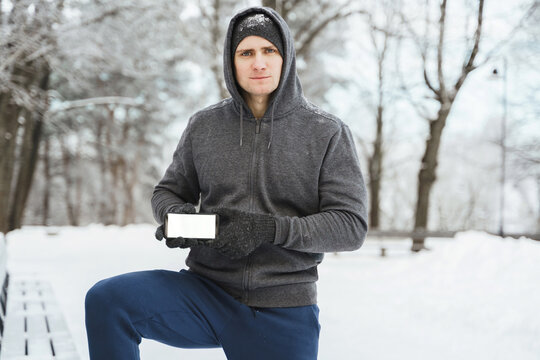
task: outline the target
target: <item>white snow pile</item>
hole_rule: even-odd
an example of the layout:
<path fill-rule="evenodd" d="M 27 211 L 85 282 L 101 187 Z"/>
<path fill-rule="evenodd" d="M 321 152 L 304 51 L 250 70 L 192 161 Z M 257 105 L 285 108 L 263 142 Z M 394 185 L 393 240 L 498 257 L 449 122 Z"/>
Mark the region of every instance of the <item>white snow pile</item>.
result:
<path fill-rule="evenodd" d="M 328 254 L 320 267 L 319 296 L 321 331 L 319 360 L 349 359 L 370 360 L 391 359 L 410 360 L 455 359 L 510 359 L 531 360 L 540 358 L 540 287 L 538 283 L 540 272 L 540 243 L 527 239 L 503 239 L 480 232 L 465 232 L 457 235 L 455 239 L 427 240 L 427 246 L 432 250 L 416 254 L 409 253 L 410 241 L 381 241 L 368 239 L 361 250 L 352 253 Z M 124 227 L 92 225 L 85 227 L 63 227 L 57 228 L 29 227 L 7 234 L 8 268 L 13 276 L 32 276 L 50 281 L 82 359 L 88 359 L 84 321 L 84 299 L 86 291 L 99 279 L 131 271 L 159 268 L 177 270 L 183 267 L 187 250 L 170 249 L 153 238 L 154 225 L 136 225 Z M 226 359 L 220 349 L 193 350 L 175 349 L 146 339 L 141 346 L 141 359 L 178 359 L 221 360 Z M 388 257 L 378 257 L 380 246 L 387 247 Z"/>

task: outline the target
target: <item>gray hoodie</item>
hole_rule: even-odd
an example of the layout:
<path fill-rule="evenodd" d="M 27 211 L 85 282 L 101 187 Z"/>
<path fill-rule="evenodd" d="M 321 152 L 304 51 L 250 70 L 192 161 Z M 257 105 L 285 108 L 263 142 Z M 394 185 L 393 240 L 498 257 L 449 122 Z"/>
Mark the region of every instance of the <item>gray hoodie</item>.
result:
<path fill-rule="evenodd" d="M 211 213 L 217 206 L 258 213 L 272 214 L 276 219 L 276 235 L 273 243 L 263 244 L 248 256 L 237 260 L 231 260 L 210 247 L 198 246 L 192 248 L 186 261 L 190 270 L 212 280 L 234 297 L 245 304 L 256 307 L 281 307 L 302 306 L 316 303 L 317 266 L 322 262 L 324 252 L 351 251 L 362 246 L 367 231 L 366 191 L 351 133 L 348 127 L 338 118 L 323 111 L 305 99 L 296 70 L 294 43 L 288 27 L 284 20 L 273 9 L 257 7 L 241 11 L 231 20 L 225 40 L 224 57 L 225 80 L 231 97 L 196 113 L 191 117 L 162 180 L 156 185 L 152 198 L 152 206 L 155 218 L 160 224 L 169 208 L 180 203 L 200 204 L 200 213 Z M 266 13 L 278 24 L 284 43 L 283 63 L 280 84 L 273 94 L 265 115 L 260 120 L 254 117 L 241 95 L 234 77 L 231 43 L 232 31 L 235 23 L 247 13 Z"/>

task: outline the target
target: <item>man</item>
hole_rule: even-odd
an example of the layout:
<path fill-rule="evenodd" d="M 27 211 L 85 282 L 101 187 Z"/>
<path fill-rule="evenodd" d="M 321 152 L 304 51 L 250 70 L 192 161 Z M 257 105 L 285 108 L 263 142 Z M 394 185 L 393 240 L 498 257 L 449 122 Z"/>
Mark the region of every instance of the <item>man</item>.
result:
<path fill-rule="evenodd" d="M 217 213 L 220 218 L 219 233 L 215 240 L 165 239 L 169 247 L 191 248 L 186 263 L 190 270 L 135 272 L 100 281 L 87 293 L 86 318 L 91 359 L 135 359 L 139 357 L 138 346 L 142 337 L 185 348 L 222 347 L 228 359 L 239 360 L 313 360 L 317 358 L 319 329 L 316 293 L 317 267 L 323 258 L 323 253 L 359 249 L 366 235 L 366 193 L 350 129 L 341 121 L 311 104 L 304 98 L 296 70 L 293 40 L 285 21 L 273 9 L 256 7 L 242 11 L 231 20 L 225 40 L 224 57 L 225 80 L 231 97 L 194 114 L 187 125 L 165 175 L 155 188 L 152 198 L 154 217 L 162 224 L 166 213 L 195 213 L 195 204 L 200 204 L 200 213 Z M 157 239 L 163 239 L 163 225 L 156 230 Z"/>

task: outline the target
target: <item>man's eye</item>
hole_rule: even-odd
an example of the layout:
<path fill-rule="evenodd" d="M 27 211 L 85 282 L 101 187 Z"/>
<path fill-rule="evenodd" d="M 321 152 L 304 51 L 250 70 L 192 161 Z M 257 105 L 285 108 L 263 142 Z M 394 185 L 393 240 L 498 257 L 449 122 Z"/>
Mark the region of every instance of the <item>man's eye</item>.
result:
<path fill-rule="evenodd" d="M 276 53 L 277 51 L 275 49 L 269 48 L 267 50 L 268 53 Z"/>
<path fill-rule="evenodd" d="M 249 51 L 245 51 L 241 53 L 241 56 L 250 56 L 251 54 L 251 52 Z"/>

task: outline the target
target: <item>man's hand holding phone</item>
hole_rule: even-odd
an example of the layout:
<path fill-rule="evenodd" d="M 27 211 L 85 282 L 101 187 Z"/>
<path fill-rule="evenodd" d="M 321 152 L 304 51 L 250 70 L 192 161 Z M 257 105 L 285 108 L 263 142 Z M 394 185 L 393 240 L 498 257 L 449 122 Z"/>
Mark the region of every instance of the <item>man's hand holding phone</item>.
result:
<path fill-rule="evenodd" d="M 186 248 L 200 244 L 198 239 L 185 238 L 180 236 L 174 237 L 170 237 L 166 236 L 166 222 L 168 214 L 196 214 L 196 210 L 193 204 L 189 203 L 183 203 L 185 204 L 180 204 L 169 209 L 162 224 L 156 229 L 155 235 L 156 239 L 161 241 L 164 237 L 166 240 L 166 245 L 170 248 Z"/>

